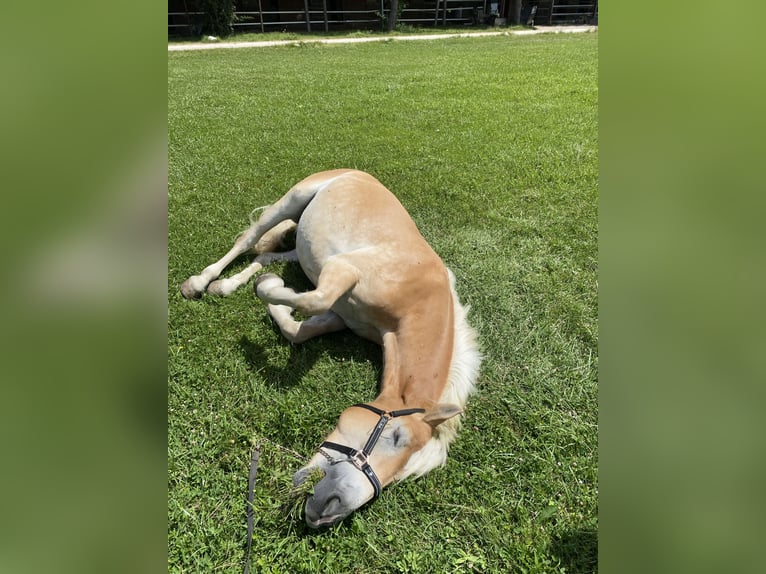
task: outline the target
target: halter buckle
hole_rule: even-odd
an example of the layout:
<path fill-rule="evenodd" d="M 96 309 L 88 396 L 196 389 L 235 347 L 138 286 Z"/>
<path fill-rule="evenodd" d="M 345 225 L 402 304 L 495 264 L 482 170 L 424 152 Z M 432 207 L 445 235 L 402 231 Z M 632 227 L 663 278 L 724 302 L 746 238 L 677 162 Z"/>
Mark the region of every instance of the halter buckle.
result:
<path fill-rule="evenodd" d="M 362 470 L 364 466 L 368 464 L 368 455 L 360 449 L 354 455 L 349 458 L 349 460 L 357 469 Z"/>

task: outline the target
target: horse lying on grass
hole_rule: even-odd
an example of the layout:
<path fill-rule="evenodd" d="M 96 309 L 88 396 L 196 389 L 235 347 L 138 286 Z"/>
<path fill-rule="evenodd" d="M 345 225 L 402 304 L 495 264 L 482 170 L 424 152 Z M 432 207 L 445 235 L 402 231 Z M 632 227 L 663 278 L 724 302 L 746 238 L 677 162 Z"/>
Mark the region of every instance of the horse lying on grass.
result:
<path fill-rule="evenodd" d="M 319 335 L 349 328 L 358 335 L 382 345 L 384 366 L 379 396 L 369 404 L 352 405 L 341 414 L 337 425 L 306 466 L 294 475 L 293 483 L 300 486 L 318 467 L 324 474 L 305 504 L 305 520 L 313 528 L 334 524 L 377 496 L 392 481 L 423 474 L 446 463 L 447 450 L 459 430 L 460 416 L 478 376 L 481 360 L 474 331 L 469 325 L 455 290 L 455 278 L 417 230 L 415 224 L 393 194 L 371 175 L 355 170 L 335 170 L 314 174 L 294 186 L 286 195 L 263 211 L 259 219 L 242 233 L 226 256 L 183 283 L 180 290 L 186 298 L 199 298 L 203 291 L 226 296 L 248 281 L 263 266 L 275 260 L 297 260 L 316 289 L 298 294 L 274 274 L 261 274 L 254 285 L 258 297 L 268 303 L 269 313 L 289 342 L 300 343 Z M 250 251 L 258 254 L 251 265 L 231 278 L 214 281 L 235 258 Z M 285 235 L 295 231 L 295 250 L 278 252 Z M 292 317 L 295 309 L 311 317 L 299 322 Z"/>

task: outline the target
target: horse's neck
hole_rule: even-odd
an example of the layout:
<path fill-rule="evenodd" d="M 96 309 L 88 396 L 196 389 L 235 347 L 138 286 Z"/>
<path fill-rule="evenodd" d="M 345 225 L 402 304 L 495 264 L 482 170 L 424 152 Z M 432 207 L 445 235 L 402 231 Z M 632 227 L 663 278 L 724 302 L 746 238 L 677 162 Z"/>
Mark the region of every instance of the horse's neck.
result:
<path fill-rule="evenodd" d="M 378 398 L 381 402 L 399 405 L 430 407 L 438 402 L 444 390 L 449 374 L 453 348 L 454 332 L 454 317 L 451 301 L 446 309 L 442 307 L 432 313 L 418 313 L 418 317 L 413 317 L 403 320 L 397 330 L 385 334 L 383 338 L 384 356 L 384 367 L 381 386 L 381 392 Z"/>

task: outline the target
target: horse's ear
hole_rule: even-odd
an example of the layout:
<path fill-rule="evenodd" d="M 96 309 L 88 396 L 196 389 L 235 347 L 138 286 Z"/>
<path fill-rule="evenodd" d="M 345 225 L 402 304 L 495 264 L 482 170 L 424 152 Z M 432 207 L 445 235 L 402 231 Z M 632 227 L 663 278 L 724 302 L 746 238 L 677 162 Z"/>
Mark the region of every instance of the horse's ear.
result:
<path fill-rule="evenodd" d="M 449 419 L 464 412 L 462 408 L 453 404 L 439 404 L 425 413 L 423 420 L 434 428 Z"/>

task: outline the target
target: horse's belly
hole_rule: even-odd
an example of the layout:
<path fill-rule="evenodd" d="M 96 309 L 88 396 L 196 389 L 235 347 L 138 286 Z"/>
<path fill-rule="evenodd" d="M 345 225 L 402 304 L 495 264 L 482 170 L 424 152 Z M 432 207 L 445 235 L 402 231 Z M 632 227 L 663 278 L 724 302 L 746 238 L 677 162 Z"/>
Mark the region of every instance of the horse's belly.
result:
<path fill-rule="evenodd" d="M 319 197 L 314 199 L 301 216 L 296 234 L 296 249 L 300 264 L 307 276 L 315 285 L 323 266 L 329 258 L 368 247 L 370 243 L 370 238 L 364 227 L 364 223 L 344 210 L 337 209 L 338 206 L 321 206 L 322 202 Z"/>
<path fill-rule="evenodd" d="M 333 305 L 332 310 L 343 319 L 347 327 L 357 335 L 382 345 L 382 340 L 380 328 L 374 324 L 366 314 L 366 310 L 351 298 L 344 296 Z"/>

